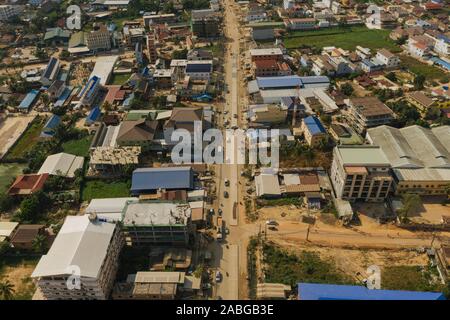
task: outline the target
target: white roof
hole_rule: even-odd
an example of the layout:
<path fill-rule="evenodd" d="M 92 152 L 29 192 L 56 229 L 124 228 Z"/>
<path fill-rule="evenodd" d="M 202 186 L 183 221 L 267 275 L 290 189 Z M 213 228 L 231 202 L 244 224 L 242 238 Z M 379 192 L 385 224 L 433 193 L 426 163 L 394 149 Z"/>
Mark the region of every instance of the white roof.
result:
<path fill-rule="evenodd" d="M 256 191 L 257 196 L 262 196 L 269 195 L 267 196 L 275 195 L 279 195 L 282 193 L 281 192 L 277 175 L 267 174 L 261 174 L 255 177 Z"/>
<path fill-rule="evenodd" d="M 108 221 L 120 221 L 122 216 L 122 212 L 125 207 L 127 202 L 137 201 L 139 198 L 131 197 L 124 197 L 122 198 L 112 198 L 92 199 L 85 211 L 86 214 L 95 213 L 99 219 L 104 219 Z"/>
<path fill-rule="evenodd" d="M 18 225 L 20 223 L 14 222 L 0 222 L 0 237 L 10 237 L 11 233 L 13 232 Z"/>
<path fill-rule="evenodd" d="M 299 174 L 283 174 L 284 182 L 285 185 L 299 185 L 300 183 L 300 179 Z"/>
<path fill-rule="evenodd" d="M 283 54 L 280 48 L 266 48 L 262 49 L 251 49 L 250 52 L 251 56 L 271 55 L 281 55 Z"/>
<path fill-rule="evenodd" d="M 71 178 L 75 176 L 75 170 L 83 168 L 84 158 L 82 157 L 77 157 L 77 156 L 65 153 L 57 153 L 59 154 L 49 155 L 39 170 L 37 174 L 42 174 L 47 173 L 51 175 L 57 175 Z"/>
<path fill-rule="evenodd" d="M 43 255 L 32 274 L 31 277 L 36 278 L 49 276 L 70 275 L 75 267 L 79 267 L 80 277 L 98 278 L 100 270 L 107 253 L 116 225 L 111 223 L 96 221 L 98 222 L 92 223 L 86 214 L 82 216 L 67 216 L 65 221 L 52 246 L 46 255 Z"/>
<path fill-rule="evenodd" d="M 119 57 L 120 56 L 99 56 L 101 57 L 96 57 L 96 62 L 93 70 L 89 78 L 90 79 L 94 76 L 96 76 L 100 78 L 100 84 L 102 85 L 106 85 L 106 83 L 109 77 L 113 70 L 113 68 Z"/>
<path fill-rule="evenodd" d="M 88 52 L 91 50 L 86 46 L 82 46 L 84 47 L 78 47 L 68 48 L 68 52 L 74 54 L 79 53 L 83 53 Z"/>

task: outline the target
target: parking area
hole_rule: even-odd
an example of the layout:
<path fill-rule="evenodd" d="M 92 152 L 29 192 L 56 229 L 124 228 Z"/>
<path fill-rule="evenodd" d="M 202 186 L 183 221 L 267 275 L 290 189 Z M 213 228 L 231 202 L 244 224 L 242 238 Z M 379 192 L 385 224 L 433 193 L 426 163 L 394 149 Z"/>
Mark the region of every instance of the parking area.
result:
<path fill-rule="evenodd" d="M 29 124 L 34 118 L 36 116 L 24 116 L 12 116 L 8 117 L 0 118 L 0 159 L 4 156 L 12 145 L 17 141 L 27 128 Z"/>

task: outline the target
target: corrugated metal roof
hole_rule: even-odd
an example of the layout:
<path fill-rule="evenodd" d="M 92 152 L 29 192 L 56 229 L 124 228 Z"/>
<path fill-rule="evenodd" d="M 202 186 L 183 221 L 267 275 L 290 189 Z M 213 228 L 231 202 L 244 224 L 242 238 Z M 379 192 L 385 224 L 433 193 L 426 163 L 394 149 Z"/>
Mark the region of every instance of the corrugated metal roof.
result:
<path fill-rule="evenodd" d="M 169 167 L 167 168 L 146 168 L 136 169 L 133 173 L 131 191 L 133 193 L 138 193 L 151 190 L 164 189 L 193 189 L 194 182 L 192 169 L 189 167 Z"/>
<path fill-rule="evenodd" d="M 309 116 L 303 119 L 303 120 L 307 128 L 311 134 L 312 135 L 314 135 L 322 133 L 326 133 L 326 131 L 322 124 L 318 118 L 314 116 Z"/>
<path fill-rule="evenodd" d="M 413 291 L 391 290 L 382 290 L 372 289 L 372 290 L 362 286 L 360 286 L 324 284 L 308 283 L 298 283 L 298 298 L 301 300 L 446 300 L 442 292 L 425 292 Z"/>
<path fill-rule="evenodd" d="M 20 109 L 26 109 L 28 110 L 35 101 L 39 93 L 39 91 L 34 89 L 30 91 L 21 102 L 19 106 L 17 107 Z"/>

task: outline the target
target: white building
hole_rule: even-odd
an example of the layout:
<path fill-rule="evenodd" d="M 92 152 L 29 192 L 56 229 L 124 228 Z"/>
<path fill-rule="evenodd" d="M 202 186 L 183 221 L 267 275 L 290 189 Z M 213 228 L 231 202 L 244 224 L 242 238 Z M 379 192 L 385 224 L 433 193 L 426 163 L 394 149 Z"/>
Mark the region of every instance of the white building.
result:
<path fill-rule="evenodd" d="M 439 38 L 438 39 L 435 44 L 434 49 L 435 52 L 442 56 L 449 56 L 450 54 L 450 39 L 444 36 L 443 36 Z"/>
<path fill-rule="evenodd" d="M 295 0 L 283 0 L 283 8 L 286 10 L 293 8 L 295 4 Z"/>
<path fill-rule="evenodd" d="M 383 201 L 388 195 L 391 189 L 392 179 L 389 172 L 391 165 L 379 146 L 360 146 L 338 146 L 333 149 L 333 160 L 331 170 L 331 179 L 337 197 L 351 201 L 359 200 L 370 201 Z"/>
<path fill-rule="evenodd" d="M 46 300 L 79 300 L 84 299 L 95 300 L 106 300 L 111 292 L 118 268 L 119 255 L 124 242 L 120 229 L 116 224 L 99 221 L 93 216 L 84 215 L 82 216 L 67 216 L 63 225 L 47 254 L 42 256 L 31 276 L 37 280 L 37 285 Z M 79 284 L 70 281 L 75 273 L 79 278 Z"/>
<path fill-rule="evenodd" d="M 66 153 L 59 153 L 48 156 L 42 165 L 37 174 L 47 174 L 60 176 L 72 178 L 75 176 L 75 170 L 82 169 L 85 158 Z"/>
<path fill-rule="evenodd" d="M 382 49 L 377 52 L 376 59 L 377 59 L 386 65 L 386 68 L 394 68 L 398 67 L 400 63 L 400 59 L 396 55 L 385 49 Z"/>

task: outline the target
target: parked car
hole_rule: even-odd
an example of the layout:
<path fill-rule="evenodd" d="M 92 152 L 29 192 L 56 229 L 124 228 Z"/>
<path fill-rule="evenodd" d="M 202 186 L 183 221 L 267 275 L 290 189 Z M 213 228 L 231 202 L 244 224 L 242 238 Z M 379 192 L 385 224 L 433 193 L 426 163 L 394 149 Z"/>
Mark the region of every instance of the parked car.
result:
<path fill-rule="evenodd" d="M 226 191 L 224 191 L 224 197 L 227 198 L 229 197 L 229 193 Z"/>
<path fill-rule="evenodd" d="M 223 212 L 221 208 L 219 208 L 218 211 L 218 215 L 221 216 L 222 216 L 222 212 Z"/>
<path fill-rule="evenodd" d="M 230 184 L 230 183 L 229 179 L 225 179 L 225 185 L 227 188 Z"/>
<path fill-rule="evenodd" d="M 222 278 L 222 275 L 220 271 L 216 271 L 215 278 L 216 282 L 221 282 Z"/>
<path fill-rule="evenodd" d="M 275 220 L 271 219 L 266 221 L 266 225 L 268 225 L 275 226 L 279 224 L 275 221 Z"/>

